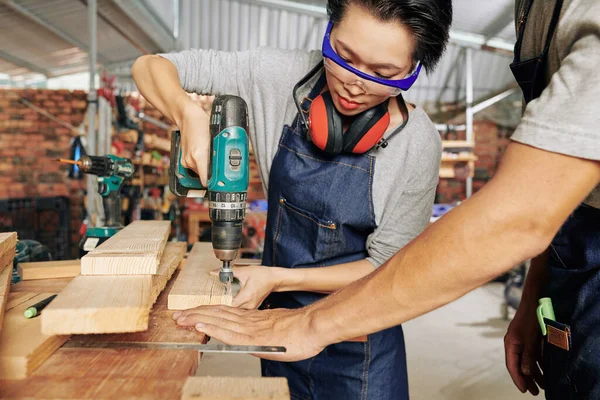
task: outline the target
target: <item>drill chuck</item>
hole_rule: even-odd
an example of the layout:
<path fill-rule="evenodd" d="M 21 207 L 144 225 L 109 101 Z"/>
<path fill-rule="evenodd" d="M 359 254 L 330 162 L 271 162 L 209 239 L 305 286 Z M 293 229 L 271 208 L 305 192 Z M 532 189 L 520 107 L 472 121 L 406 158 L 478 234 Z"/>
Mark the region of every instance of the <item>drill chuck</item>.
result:
<path fill-rule="evenodd" d="M 245 215 L 246 207 L 246 192 L 237 193 L 217 192 L 208 191 L 209 203 L 209 214 L 212 221 L 212 242 L 215 255 L 221 260 L 228 263 L 236 258 L 242 242 L 242 226 Z"/>
<path fill-rule="evenodd" d="M 86 173 L 91 174 L 98 176 L 102 176 L 106 177 L 111 175 L 114 166 L 113 162 L 110 158 L 101 156 L 82 156 L 79 160 L 80 164 L 79 165 L 82 171 Z"/>
<path fill-rule="evenodd" d="M 219 278 L 222 283 L 231 283 L 233 280 L 234 276 L 230 261 L 224 261 L 221 269 L 219 273 Z"/>

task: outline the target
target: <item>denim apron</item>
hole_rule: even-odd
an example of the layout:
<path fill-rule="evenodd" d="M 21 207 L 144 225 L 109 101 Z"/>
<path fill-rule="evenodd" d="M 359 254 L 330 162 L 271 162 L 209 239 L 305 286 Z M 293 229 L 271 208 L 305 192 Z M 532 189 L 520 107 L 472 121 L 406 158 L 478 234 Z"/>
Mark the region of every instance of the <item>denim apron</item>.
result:
<path fill-rule="evenodd" d="M 376 157 L 370 154 L 354 155 L 350 154 L 330 155 L 321 151 L 305 137 L 298 114 L 292 125 L 284 127 L 270 173 L 268 193 L 268 212 L 263 265 L 290 268 L 320 268 L 365 259 L 368 255 L 366 248 L 367 237 L 376 227 L 372 196 L 372 183 Z M 400 325 L 371 335 L 364 342 L 344 342 L 328 346 L 319 355 L 303 361 L 287 363 L 261 360 L 262 376 L 282 376 L 288 379 L 292 399 L 334 400 L 339 399 L 408 399 L 408 383 L 403 331 Z M 261 308 L 299 308 L 310 304 L 326 296 L 310 292 L 285 292 L 270 294 Z M 325 85 L 325 76 L 322 75 L 308 97 L 303 100 L 301 107 L 304 113 L 308 111 L 311 101 L 320 94 Z"/>
<path fill-rule="evenodd" d="M 548 267 L 550 277 L 548 285 L 543 289 L 543 297 L 551 297 L 557 322 L 545 320 L 551 325 L 563 331 L 569 329 L 571 333 L 568 351 L 556 346 L 548 342 L 548 336 L 544 341 L 542 366 L 544 374 L 546 398 L 550 400 L 591 399 L 600 399 L 600 210 L 582 203 L 570 216 L 553 239 L 549 250 Z M 527 103 L 539 97 L 546 85 L 546 78 L 548 50 L 558 22 L 563 0 L 557 0 L 547 36 L 543 53 L 538 57 L 525 61 L 519 61 L 522 39 L 527 19 L 533 0 L 526 4 L 515 49 L 515 62 L 510 66 L 522 90 Z"/>

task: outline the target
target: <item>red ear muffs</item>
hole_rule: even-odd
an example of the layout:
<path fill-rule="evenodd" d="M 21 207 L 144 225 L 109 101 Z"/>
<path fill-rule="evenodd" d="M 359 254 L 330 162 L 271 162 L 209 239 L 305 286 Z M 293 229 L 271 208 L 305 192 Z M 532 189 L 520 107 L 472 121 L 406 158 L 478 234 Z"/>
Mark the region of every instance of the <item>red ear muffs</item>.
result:
<path fill-rule="evenodd" d="M 344 133 L 342 116 L 335 107 L 329 90 L 313 100 L 309 110 L 309 130 L 310 138 L 317 147 L 326 152 L 336 154 L 343 152 L 360 154 L 368 151 L 380 141 L 388 127 L 390 122 L 390 116 L 388 110 L 387 102 L 378 105 L 355 116 L 353 121 Z"/>

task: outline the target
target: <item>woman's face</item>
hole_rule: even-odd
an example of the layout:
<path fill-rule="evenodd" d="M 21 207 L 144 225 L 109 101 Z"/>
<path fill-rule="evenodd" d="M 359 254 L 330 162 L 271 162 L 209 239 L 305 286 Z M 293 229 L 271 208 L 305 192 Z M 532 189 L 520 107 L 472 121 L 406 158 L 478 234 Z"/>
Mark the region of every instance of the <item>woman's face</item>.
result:
<path fill-rule="evenodd" d="M 334 25 L 331 34 L 331 45 L 335 52 L 351 66 L 367 74 L 386 79 L 402 79 L 411 72 L 413 64 L 412 56 L 414 47 L 412 36 L 408 30 L 397 21 L 382 22 L 361 7 L 350 3 L 347 7 L 343 19 Z M 351 78 L 349 82 L 344 82 L 326 70 L 327 83 L 335 106 L 340 113 L 349 116 L 356 115 L 387 100 L 390 96 L 367 93 L 360 84 L 352 84 L 355 80 L 363 80 L 351 73 L 345 74 Z"/>

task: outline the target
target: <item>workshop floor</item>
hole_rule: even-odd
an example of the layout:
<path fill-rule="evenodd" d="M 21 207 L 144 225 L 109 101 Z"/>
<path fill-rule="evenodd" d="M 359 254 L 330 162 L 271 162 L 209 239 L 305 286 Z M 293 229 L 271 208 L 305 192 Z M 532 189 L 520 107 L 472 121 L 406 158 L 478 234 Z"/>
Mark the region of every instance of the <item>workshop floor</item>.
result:
<path fill-rule="evenodd" d="M 455 302 L 427 315 L 404 324 L 408 361 L 411 400 L 499 400 L 524 398 L 531 395 L 522 395 L 513 385 L 504 365 L 503 339 L 508 323 L 500 318 L 500 309 L 502 301 L 502 284 L 491 284 L 472 292 Z M 260 376 L 259 360 L 250 356 L 205 354 L 197 375 L 228 376 Z"/>

